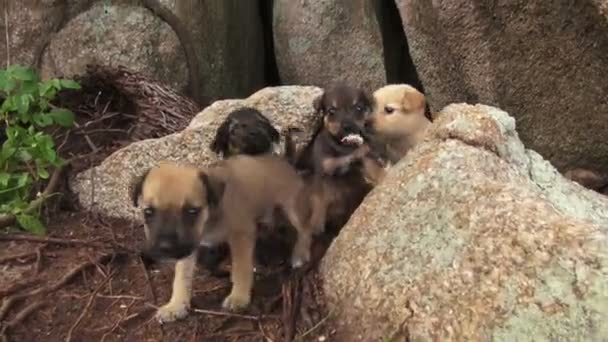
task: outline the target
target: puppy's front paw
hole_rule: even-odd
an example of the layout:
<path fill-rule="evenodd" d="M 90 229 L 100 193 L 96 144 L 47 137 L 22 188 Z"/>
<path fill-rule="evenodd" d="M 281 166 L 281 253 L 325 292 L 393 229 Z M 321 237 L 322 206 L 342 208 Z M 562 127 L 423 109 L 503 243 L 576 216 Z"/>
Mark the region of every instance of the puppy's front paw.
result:
<path fill-rule="evenodd" d="M 233 311 L 240 310 L 246 308 L 249 304 L 250 300 L 250 296 L 243 294 L 232 293 L 227 297 L 225 298 L 222 304 L 222 308 Z"/>
<path fill-rule="evenodd" d="M 291 259 L 291 265 L 293 269 L 299 268 L 303 266 L 310 261 L 310 254 L 308 253 L 301 253 L 297 254 L 294 254 Z"/>
<path fill-rule="evenodd" d="M 184 318 L 188 315 L 189 305 L 182 303 L 169 303 L 159 308 L 156 314 L 156 318 L 160 324 L 172 322 Z"/>

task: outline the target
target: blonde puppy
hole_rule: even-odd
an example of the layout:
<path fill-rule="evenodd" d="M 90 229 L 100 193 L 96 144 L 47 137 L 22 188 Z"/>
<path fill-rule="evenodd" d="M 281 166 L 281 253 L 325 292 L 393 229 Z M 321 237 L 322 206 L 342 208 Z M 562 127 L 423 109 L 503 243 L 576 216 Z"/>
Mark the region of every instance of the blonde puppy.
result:
<path fill-rule="evenodd" d="M 426 102 L 424 94 L 407 84 L 391 84 L 378 89 L 373 93 L 374 101 L 374 109 L 372 114 L 368 120 L 368 125 L 381 143 L 385 146 L 388 159 L 393 164 L 400 160 L 412 147 L 422 140 L 426 130 L 430 123 L 429 119 L 425 115 L 425 110 Z"/>

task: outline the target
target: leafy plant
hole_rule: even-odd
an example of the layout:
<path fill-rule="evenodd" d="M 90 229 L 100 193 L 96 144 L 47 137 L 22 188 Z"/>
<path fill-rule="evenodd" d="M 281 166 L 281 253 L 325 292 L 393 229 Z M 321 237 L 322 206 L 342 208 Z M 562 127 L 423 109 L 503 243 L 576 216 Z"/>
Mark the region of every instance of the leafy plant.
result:
<path fill-rule="evenodd" d="M 0 154 L 0 215 L 14 215 L 19 227 L 36 234 L 45 234 L 45 229 L 35 208 L 31 208 L 30 202 L 39 196 L 33 193 L 37 184 L 50 178 L 49 169 L 61 167 L 65 162 L 57 153 L 53 139 L 45 130 L 54 126 L 71 127 L 74 123 L 74 115 L 71 111 L 55 107 L 51 102 L 62 89 L 80 89 L 80 85 L 75 81 L 62 79 L 54 79 L 42 82 L 35 70 L 19 65 L 14 65 L 0 71 L 0 100 L 3 99 L 0 109 L 0 127 L 4 127 L 4 137 L 0 134 L 1 149 Z"/>

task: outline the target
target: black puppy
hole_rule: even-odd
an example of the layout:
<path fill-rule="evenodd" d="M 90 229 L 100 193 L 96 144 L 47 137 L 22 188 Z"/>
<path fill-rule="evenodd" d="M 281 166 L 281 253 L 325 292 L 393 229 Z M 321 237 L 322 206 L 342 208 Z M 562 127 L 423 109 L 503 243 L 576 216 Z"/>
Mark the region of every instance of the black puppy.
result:
<path fill-rule="evenodd" d="M 277 152 L 280 141 L 280 137 L 279 133 L 273 126 L 269 119 L 256 109 L 248 107 L 243 107 L 230 113 L 218 128 L 216 134 L 209 147 L 215 153 L 224 158 L 239 154 L 256 155 Z"/>

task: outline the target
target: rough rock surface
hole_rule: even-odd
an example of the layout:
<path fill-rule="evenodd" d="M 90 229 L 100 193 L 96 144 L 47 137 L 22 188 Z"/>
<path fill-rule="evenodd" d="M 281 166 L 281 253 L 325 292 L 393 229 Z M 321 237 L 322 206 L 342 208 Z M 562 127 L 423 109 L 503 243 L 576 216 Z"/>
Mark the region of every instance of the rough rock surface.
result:
<path fill-rule="evenodd" d="M 37 61 L 38 55 L 42 49 L 45 41 L 49 39 L 51 34 L 60 23 L 62 9 L 59 1 L 49 0 L 42 0 L 40 1 L 4 1 L 0 2 L 0 35 L 2 38 L 0 58 L 0 65 L 4 68 L 9 57 L 11 64 L 34 65 Z M 7 27 L 8 25 L 8 37 L 9 43 L 7 48 L 6 43 Z"/>
<path fill-rule="evenodd" d="M 184 53 L 177 36 L 170 26 L 148 10 L 140 6 L 124 4 L 108 4 L 104 2 L 99 2 L 71 20 L 54 36 L 44 54 L 41 73 L 43 77 L 62 75 L 68 77 L 83 74 L 87 64 L 92 63 L 113 66 L 122 65 L 136 71 L 141 72 L 181 91 L 185 89 L 188 79 Z"/>
<path fill-rule="evenodd" d="M 386 83 L 381 32 L 375 16 L 373 2 L 363 0 L 303 0 L 299 1 L 285 0 L 274 1 L 273 26 L 276 59 L 282 84 L 306 84 L 324 87 L 339 80 L 374 90 Z"/>
<path fill-rule="evenodd" d="M 608 14 L 606 0 L 582 1 L 574 6 L 571 2 L 521 1 L 494 1 L 490 3 L 479 1 L 431 1 L 397 0 L 411 53 L 433 110 L 438 110 L 453 102 L 483 103 L 504 109 L 516 118 L 522 141 L 530 148 L 538 152 L 553 163 L 561 172 L 576 166 L 603 172 L 608 164 L 608 144 L 605 137 L 608 126 L 606 115 L 608 111 L 608 83 L 604 80 L 608 72 Z"/>
<path fill-rule="evenodd" d="M 481 105 L 452 104 L 443 109 L 422 143 L 391 169 L 385 181 L 370 193 L 334 242 L 322 262 L 321 269 L 326 297 L 352 340 L 379 341 L 390 337 L 411 341 L 601 341 L 608 335 L 608 199 L 564 178 L 536 152 L 524 148 L 515 130 L 515 120 L 505 112 L 493 107 Z"/>
<path fill-rule="evenodd" d="M 195 116 L 186 130 L 157 139 L 152 139 L 135 142 L 111 155 L 100 165 L 79 174 L 70 182 L 70 187 L 77 195 L 79 203 L 85 209 L 99 212 L 109 216 L 139 220 L 136 210 L 131 204 L 128 190 L 134 178 L 142 174 L 144 170 L 155 165 L 162 160 L 168 160 L 191 164 L 203 167 L 217 158 L 208 148 L 217 128 L 225 118 L 229 112 L 243 106 L 250 106 L 258 109 L 271 120 L 279 131 L 287 127 L 297 127 L 309 132 L 315 116 L 312 104 L 314 98 L 322 92 L 320 88 L 308 86 L 282 86 L 265 88 L 243 100 L 224 100 L 216 102 Z"/>

